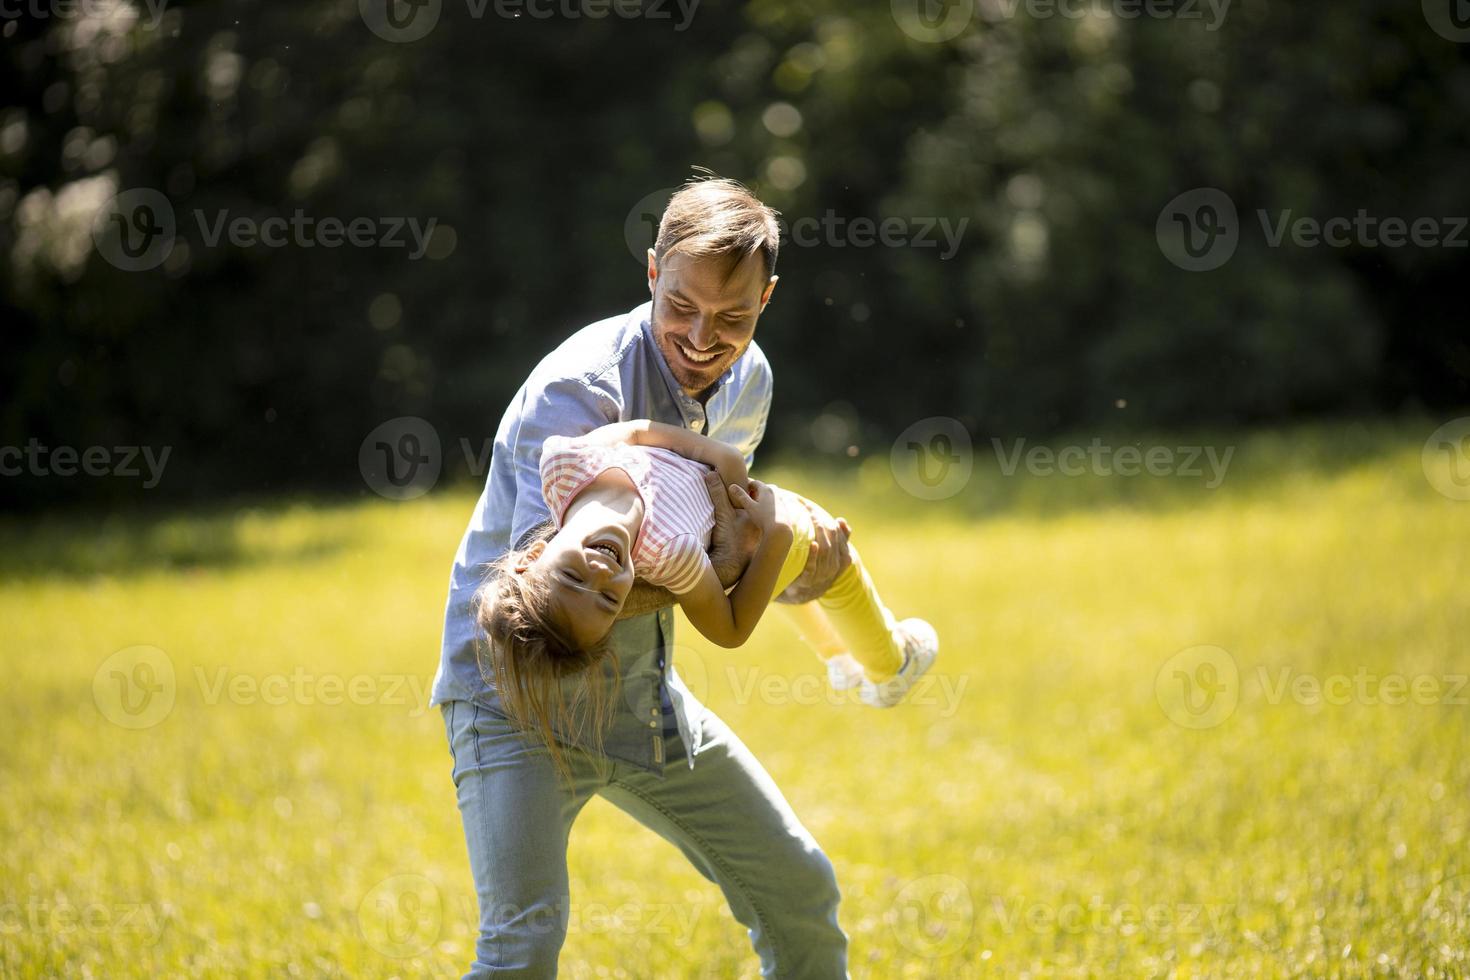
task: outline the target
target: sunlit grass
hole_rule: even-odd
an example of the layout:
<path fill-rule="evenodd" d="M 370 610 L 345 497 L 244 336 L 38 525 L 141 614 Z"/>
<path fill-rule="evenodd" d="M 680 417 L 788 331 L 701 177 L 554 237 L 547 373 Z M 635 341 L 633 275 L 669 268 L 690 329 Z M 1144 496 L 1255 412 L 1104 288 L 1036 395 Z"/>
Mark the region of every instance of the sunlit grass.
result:
<path fill-rule="evenodd" d="M 881 452 L 844 473 L 765 472 L 845 516 L 894 611 L 930 617 L 944 637 L 939 674 L 917 703 L 881 713 L 822 694 L 811 658 L 775 616 L 743 651 L 723 652 L 681 631 L 686 676 L 762 760 L 837 865 L 855 976 L 1460 976 L 1470 969 L 1470 687 L 1458 686 L 1470 668 L 1470 503 L 1446 499 L 1426 481 L 1419 451 L 1430 426 L 1321 428 L 1235 439 L 1232 466 L 1217 490 L 1188 477 L 1000 475 L 990 445 L 976 445 L 975 475 L 960 496 L 926 503 L 898 489 Z M 447 568 L 474 498 L 466 488 L 410 503 L 315 504 L 179 514 L 164 521 L 13 520 L 0 528 L 4 740 L 0 741 L 0 974 L 9 975 L 450 976 L 470 961 L 475 906 L 440 718 L 423 703 L 434 670 Z M 753 975 L 754 957 L 718 893 L 672 848 L 602 801 L 593 801 L 572 833 L 572 930 L 563 954 L 564 976 Z M 1176 653 L 1200 646 L 1222 647 L 1240 678 L 1213 715 L 1185 716 L 1155 686 L 1173 683 Z M 174 692 L 167 716 L 122 715 L 108 657 L 139 644 L 162 651 L 174 678 L 122 672 Z M 1383 704 L 1394 675 L 1407 685 L 1403 704 Z"/>

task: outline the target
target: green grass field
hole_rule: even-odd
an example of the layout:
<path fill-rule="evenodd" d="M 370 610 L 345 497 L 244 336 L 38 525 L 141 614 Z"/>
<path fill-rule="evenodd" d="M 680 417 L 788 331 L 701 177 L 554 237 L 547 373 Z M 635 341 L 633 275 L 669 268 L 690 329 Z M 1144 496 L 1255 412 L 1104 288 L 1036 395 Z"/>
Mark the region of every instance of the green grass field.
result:
<path fill-rule="evenodd" d="M 892 608 L 932 619 L 944 640 L 938 675 L 913 703 L 885 713 L 823 695 L 812 659 L 774 615 L 742 651 L 720 651 L 684 630 L 677 656 L 692 684 L 761 758 L 837 866 L 855 976 L 1452 976 L 1470 974 L 1470 507 L 1435 491 L 1420 460 L 1431 423 L 1144 441 L 1236 447 L 1227 476 L 1216 490 L 1189 476 L 1002 476 L 990 445 L 976 445 L 975 473 L 961 495 L 929 503 L 899 489 L 882 452 L 842 472 L 756 471 L 844 513 Z M 8 678 L 0 690 L 0 974 L 7 976 L 449 976 L 470 961 L 475 906 L 440 718 L 424 699 L 435 666 L 446 572 L 475 493 L 468 486 L 412 502 L 306 503 L 180 513 L 165 520 L 9 519 L 0 525 L 0 649 Z M 719 895 L 673 848 L 597 799 L 572 833 L 572 927 L 562 958 L 565 977 L 754 976 L 755 958 Z"/>

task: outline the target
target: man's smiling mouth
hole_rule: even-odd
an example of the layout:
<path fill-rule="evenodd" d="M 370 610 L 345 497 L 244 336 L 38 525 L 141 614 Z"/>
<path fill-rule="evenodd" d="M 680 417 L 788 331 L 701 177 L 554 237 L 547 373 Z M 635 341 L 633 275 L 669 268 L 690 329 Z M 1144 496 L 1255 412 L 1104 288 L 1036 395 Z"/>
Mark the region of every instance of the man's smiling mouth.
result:
<path fill-rule="evenodd" d="M 675 345 L 683 356 L 692 363 L 699 364 L 708 364 L 713 362 L 723 353 L 718 350 L 706 352 L 698 352 L 679 341 L 675 341 Z"/>

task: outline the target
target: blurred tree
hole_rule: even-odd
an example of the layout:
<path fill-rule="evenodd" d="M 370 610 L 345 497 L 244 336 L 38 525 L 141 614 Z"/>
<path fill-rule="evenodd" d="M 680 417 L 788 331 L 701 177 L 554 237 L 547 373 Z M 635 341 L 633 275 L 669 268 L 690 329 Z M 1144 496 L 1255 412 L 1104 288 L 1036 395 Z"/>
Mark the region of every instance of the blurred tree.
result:
<path fill-rule="evenodd" d="M 1220 21 L 1121 17 L 997 0 L 939 8 L 971 20 L 944 42 L 920 40 L 901 3 L 856 10 L 825 0 L 694 6 L 659 5 L 666 17 L 498 17 L 496 6 L 445 1 L 438 25 L 419 41 L 393 44 L 370 31 L 356 0 L 215 1 L 159 7 L 126 3 L 4 20 L 0 67 L 0 314 L 4 319 L 0 445 L 173 445 L 167 493 L 207 494 L 315 485 L 360 488 L 355 459 L 361 438 L 384 418 L 414 413 L 478 447 L 534 361 L 577 325 L 628 308 L 647 295 L 625 221 L 636 202 L 706 166 L 754 184 L 795 232 L 782 248 L 782 286 L 760 332 L 780 379 L 771 447 L 810 447 L 809 421 L 832 406 L 865 446 L 924 415 L 955 415 L 980 435 L 1098 426 L 1270 422 L 1306 413 L 1384 411 L 1470 402 L 1470 352 L 1458 283 L 1464 247 L 1273 247 L 1258 216 L 1449 218 L 1469 214 L 1470 48 L 1436 34 L 1416 5 L 1362 0 L 1350 15 L 1241 0 Z M 291 217 L 435 222 L 420 257 L 409 247 L 241 246 L 210 238 L 220 219 Z M 1239 212 L 1239 247 L 1219 269 L 1192 273 L 1170 264 L 1154 228 L 1170 199 L 1200 186 L 1225 191 Z M 113 194 L 145 187 L 163 194 L 178 224 L 175 245 L 157 269 L 124 272 L 93 247 L 92 225 Z M 40 481 L 0 480 L 7 501 L 33 504 L 129 489 L 116 481 Z M 898 220 L 904 247 L 863 244 L 885 219 Z"/>

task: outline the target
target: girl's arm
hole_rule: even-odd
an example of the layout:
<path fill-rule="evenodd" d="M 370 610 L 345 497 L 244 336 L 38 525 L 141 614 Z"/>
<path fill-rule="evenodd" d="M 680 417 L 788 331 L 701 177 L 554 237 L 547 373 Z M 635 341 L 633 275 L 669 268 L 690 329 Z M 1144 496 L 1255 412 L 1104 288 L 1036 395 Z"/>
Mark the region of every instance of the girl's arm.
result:
<path fill-rule="evenodd" d="M 678 597 L 680 604 L 694 627 L 704 636 L 722 647 L 731 648 L 740 646 L 748 639 L 772 598 L 779 573 L 791 547 L 793 537 L 791 527 L 775 520 L 773 491 L 765 485 L 753 483 L 759 496 L 754 499 L 738 486 L 731 486 L 732 504 L 752 512 L 761 528 L 762 537 L 744 575 L 728 595 L 724 592 L 714 568 L 707 564 L 701 579 L 694 589 Z"/>
<path fill-rule="evenodd" d="M 605 445 L 624 444 L 666 449 L 692 460 L 706 464 L 719 473 L 725 487 L 734 484 L 743 488 L 750 481 L 744 459 L 737 449 L 713 439 L 692 432 L 680 427 L 645 419 L 608 424 L 593 430 L 579 439 Z"/>

